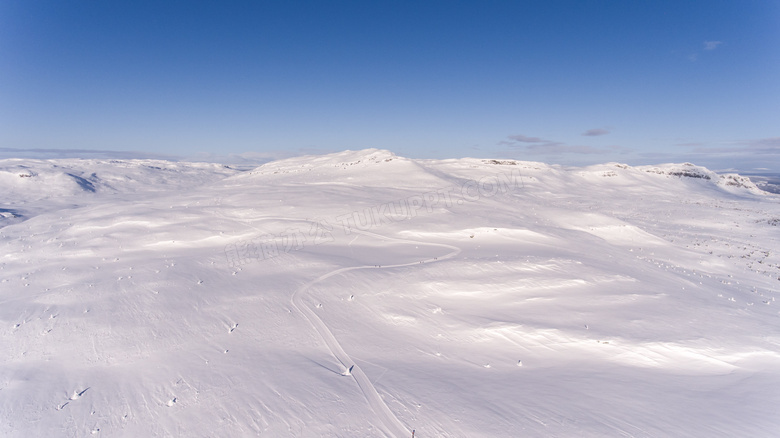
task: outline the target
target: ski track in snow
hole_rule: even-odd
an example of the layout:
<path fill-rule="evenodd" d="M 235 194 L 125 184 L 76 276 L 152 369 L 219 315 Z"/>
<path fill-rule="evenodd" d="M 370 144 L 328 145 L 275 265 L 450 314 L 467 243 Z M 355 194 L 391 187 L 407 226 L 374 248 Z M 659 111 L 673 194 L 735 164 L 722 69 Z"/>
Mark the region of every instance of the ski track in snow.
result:
<path fill-rule="evenodd" d="M 446 244 L 430 243 L 389 237 L 361 230 L 352 230 L 357 233 L 386 240 L 391 240 L 422 245 L 445 247 L 452 251 L 441 257 L 431 258 L 421 261 L 380 266 L 368 265 L 340 268 L 322 275 L 298 288 L 291 297 L 291 303 L 309 322 L 321 336 L 331 353 L 342 365 L 356 381 L 373 411 L 381 421 L 384 426 L 383 431 L 386 435 L 402 438 L 410 435 L 410 430 L 400 422 L 384 401 L 368 377 L 346 352 L 327 326 L 312 309 L 303 302 L 303 295 L 314 285 L 331 277 L 355 270 L 368 269 L 385 269 L 419 265 L 423 263 L 437 262 L 455 257 L 461 252 L 460 248 Z"/>

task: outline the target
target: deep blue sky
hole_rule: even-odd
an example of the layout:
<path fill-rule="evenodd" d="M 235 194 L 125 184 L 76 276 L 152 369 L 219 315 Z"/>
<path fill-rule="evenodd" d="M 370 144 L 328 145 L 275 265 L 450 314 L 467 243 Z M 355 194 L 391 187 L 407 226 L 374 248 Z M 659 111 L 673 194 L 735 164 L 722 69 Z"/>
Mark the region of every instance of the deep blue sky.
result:
<path fill-rule="evenodd" d="M 617 161 L 636 164 L 689 160 L 715 169 L 764 167 L 780 172 L 780 2 L 774 0 L 630 1 L 367 1 L 122 1 L 0 0 L 0 153 L 5 156 L 49 149 L 115 151 L 220 159 L 232 153 L 252 157 L 273 157 L 373 147 L 385 148 L 408 157 L 503 157 L 571 164 Z"/>

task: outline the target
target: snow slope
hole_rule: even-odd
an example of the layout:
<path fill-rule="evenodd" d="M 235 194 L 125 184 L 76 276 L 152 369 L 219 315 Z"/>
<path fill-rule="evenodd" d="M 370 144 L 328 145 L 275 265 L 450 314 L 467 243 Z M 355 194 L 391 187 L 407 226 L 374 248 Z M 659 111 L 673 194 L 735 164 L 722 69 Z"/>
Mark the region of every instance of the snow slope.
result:
<path fill-rule="evenodd" d="M 327 436 L 414 437 L 621 436 L 776 436 L 780 430 L 780 302 L 775 302 L 780 284 L 780 199 L 737 175 L 721 175 L 687 163 L 636 167 L 613 163 L 579 169 L 512 160 L 410 160 L 380 149 L 281 160 L 244 172 L 218 165 L 137 160 L 0 160 L 0 436 Z"/>

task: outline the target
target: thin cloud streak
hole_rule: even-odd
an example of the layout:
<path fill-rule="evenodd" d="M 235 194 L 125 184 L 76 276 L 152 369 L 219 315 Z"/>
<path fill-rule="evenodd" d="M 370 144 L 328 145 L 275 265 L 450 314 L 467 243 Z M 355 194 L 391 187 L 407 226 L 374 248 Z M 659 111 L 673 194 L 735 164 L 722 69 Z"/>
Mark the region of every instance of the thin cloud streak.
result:
<path fill-rule="evenodd" d="M 780 155 L 780 137 L 766 137 L 764 138 L 724 141 L 716 143 L 706 142 L 691 142 L 677 143 L 674 145 L 686 149 L 685 152 L 673 153 L 661 153 L 662 156 L 676 156 L 683 155 L 688 156 L 693 153 L 696 156 L 708 155 L 731 156 L 772 155 Z M 646 157 L 652 157 L 654 152 L 644 152 L 639 155 Z"/>
<path fill-rule="evenodd" d="M 591 146 L 569 145 L 558 143 L 543 143 L 541 144 L 537 144 L 526 147 L 526 152 L 537 155 L 546 154 L 560 155 L 563 154 L 605 154 L 609 152 L 608 150 L 596 148 Z"/>
<path fill-rule="evenodd" d="M 715 50 L 718 46 L 722 44 L 722 42 L 720 41 L 705 41 L 704 44 L 704 50 L 710 51 Z"/>
<path fill-rule="evenodd" d="M 735 142 L 731 143 L 739 146 L 725 147 L 714 147 L 710 148 L 700 147 L 693 150 L 694 153 L 703 154 L 717 154 L 740 155 L 780 155 L 780 137 L 769 137 L 771 138 L 754 139 Z"/>
<path fill-rule="evenodd" d="M 609 134 L 611 132 L 607 129 L 600 128 L 596 128 L 594 129 L 590 129 L 581 134 L 584 136 L 600 136 Z"/>
<path fill-rule="evenodd" d="M 31 149 L 19 148 L 4 148 L 0 147 L 0 158 L 25 158 L 44 159 L 67 158 L 94 159 L 152 159 L 172 161 L 177 161 L 182 158 L 178 156 L 136 151 L 124 151 L 80 149 L 29 148 Z"/>
<path fill-rule="evenodd" d="M 512 135 L 507 137 L 509 138 L 509 139 L 517 142 L 530 143 L 538 143 L 547 142 L 549 141 L 536 137 L 530 137 L 523 135 Z"/>
<path fill-rule="evenodd" d="M 505 145 L 517 150 L 523 150 L 526 154 L 541 155 L 585 154 L 589 155 L 594 154 L 605 154 L 623 149 L 619 146 L 611 146 L 607 148 L 599 148 L 591 146 L 581 145 L 569 145 L 562 142 L 543 139 L 538 137 L 533 137 L 519 134 L 507 136 L 507 140 L 498 142 L 499 145 Z"/>

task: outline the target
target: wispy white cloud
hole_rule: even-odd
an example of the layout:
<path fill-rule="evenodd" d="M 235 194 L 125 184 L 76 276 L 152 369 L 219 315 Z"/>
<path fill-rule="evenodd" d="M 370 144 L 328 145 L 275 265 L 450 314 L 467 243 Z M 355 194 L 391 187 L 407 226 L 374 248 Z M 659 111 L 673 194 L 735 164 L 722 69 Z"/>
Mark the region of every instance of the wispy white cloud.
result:
<path fill-rule="evenodd" d="M 713 51 L 717 49 L 722 44 L 722 41 L 704 41 L 702 47 L 703 51 Z M 698 62 L 701 52 L 696 52 L 688 55 L 687 58 L 690 62 Z"/>
<path fill-rule="evenodd" d="M 601 128 L 596 128 L 594 129 L 590 129 L 581 134 L 584 136 L 600 136 L 609 134 L 611 132 L 607 129 Z"/>
<path fill-rule="evenodd" d="M 705 41 L 704 44 L 704 50 L 709 50 L 707 51 L 715 50 L 718 46 L 722 44 L 722 42 L 720 41 Z"/>

